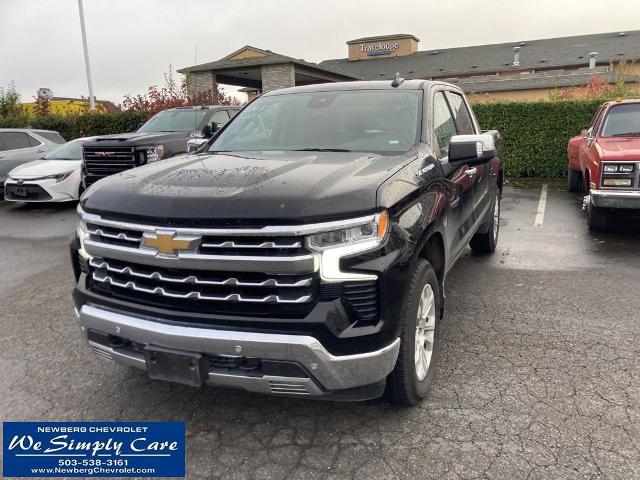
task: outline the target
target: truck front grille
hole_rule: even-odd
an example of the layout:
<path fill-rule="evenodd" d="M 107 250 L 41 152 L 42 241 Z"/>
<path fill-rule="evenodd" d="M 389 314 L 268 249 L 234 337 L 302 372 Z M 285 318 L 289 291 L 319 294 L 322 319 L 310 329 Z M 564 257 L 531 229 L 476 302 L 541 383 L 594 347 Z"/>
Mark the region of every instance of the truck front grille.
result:
<path fill-rule="evenodd" d="M 133 168 L 139 164 L 136 158 L 136 153 L 134 147 L 104 146 L 83 146 L 83 157 L 85 172 L 85 181 L 87 186 L 102 178 Z"/>
<path fill-rule="evenodd" d="M 317 286 L 312 275 L 269 275 L 261 273 L 243 272 L 213 272 L 197 270 L 172 269 L 129 263 L 112 259 L 92 258 L 90 262 L 90 281 L 93 288 L 109 295 L 136 302 L 141 300 L 166 307 L 184 309 L 188 311 L 205 311 L 209 313 L 240 314 L 270 314 L 276 305 L 282 313 L 302 313 L 312 306 Z"/>

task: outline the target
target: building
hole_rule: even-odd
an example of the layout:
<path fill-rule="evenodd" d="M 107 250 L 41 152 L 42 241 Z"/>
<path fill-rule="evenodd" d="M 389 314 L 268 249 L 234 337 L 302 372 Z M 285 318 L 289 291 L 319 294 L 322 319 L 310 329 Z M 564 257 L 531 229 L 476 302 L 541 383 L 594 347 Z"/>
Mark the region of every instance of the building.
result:
<path fill-rule="evenodd" d="M 640 31 L 631 31 L 523 41 L 487 45 L 429 50 L 419 50 L 419 38 L 409 34 L 399 34 L 360 38 L 347 41 L 347 57 L 325 60 L 317 64 L 249 46 L 244 47 L 217 61 L 184 68 L 178 71 L 189 75 L 189 86 L 194 91 L 208 90 L 219 83 L 243 87 L 248 95 L 290 86 L 333 81 L 358 80 L 391 80 L 397 72 L 406 79 L 439 79 L 458 84 L 475 101 L 512 100 L 545 100 L 559 88 L 586 86 L 596 74 L 608 83 L 625 82 L 640 82 Z"/>
<path fill-rule="evenodd" d="M 50 88 L 39 88 L 37 94 L 37 98 L 47 98 L 49 105 L 49 113 L 55 115 L 77 115 L 89 112 L 90 107 L 88 98 L 55 97 Z M 112 102 L 104 100 L 96 100 L 96 112 L 101 113 L 113 112 L 119 110 Z M 34 116 L 36 109 L 36 103 L 20 103 L 21 107 L 28 116 Z"/>

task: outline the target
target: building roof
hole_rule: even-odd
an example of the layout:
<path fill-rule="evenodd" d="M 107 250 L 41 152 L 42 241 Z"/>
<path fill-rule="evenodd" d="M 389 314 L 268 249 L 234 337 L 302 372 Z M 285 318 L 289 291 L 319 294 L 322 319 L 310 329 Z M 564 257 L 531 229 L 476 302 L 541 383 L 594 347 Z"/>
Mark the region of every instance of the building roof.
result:
<path fill-rule="evenodd" d="M 568 67 L 585 66 L 589 65 L 589 53 L 598 51 L 597 65 L 606 65 L 615 61 L 640 59 L 640 30 L 523 41 L 477 46 L 421 51 L 405 56 L 385 57 L 363 60 L 350 60 L 346 58 L 327 60 L 319 63 L 319 67 L 336 70 L 348 75 L 365 79 L 391 79 L 397 71 L 405 78 L 437 78 L 476 75 L 517 70 L 527 70 L 556 69 Z M 513 66 L 514 55 L 513 47 L 520 47 L 518 68 Z"/>
<path fill-rule="evenodd" d="M 200 71 L 235 69 L 246 67 L 258 67 L 264 65 L 268 65 L 290 63 L 303 67 L 340 76 L 347 80 L 359 79 L 357 77 L 337 70 L 328 66 L 324 67 L 314 63 L 265 50 L 260 49 L 248 45 L 219 60 L 187 67 L 178 70 L 179 73 L 188 73 Z M 238 59 L 231 58 L 236 54 L 245 50 L 249 50 L 263 52 L 265 55 Z"/>
<path fill-rule="evenodd" d="M 572 71 L 550 72 L 547 74 L 525 75 L 504 77 L 490 76 L 466 78 L 453 82 L 465 91 L 465 93 L 488 93 L 502 91 L 507 91 L 575 87 L 588 85 L 592 78 L 597 75 L 602 77 L 608 84 L 615 84 L 618 78 L 615 73 L 597 71 L 593 72 L 586 69 L 584 70 Z M 631 82 L 640 82 L 640 77 L 634 76 L 627 76 L 624 81 Z"/>
<path fill-rule="evenodd" d="M 418 42 L 420 41 L 418 38 L 411 34 L 397 34 L 393 35 L 382 35 L 378 36 L 364 37 L 352 40 L 345 42 L 348 44 L 361 43 L 377 41 L 381 41 L 390 40 L 410 38 Z"/>

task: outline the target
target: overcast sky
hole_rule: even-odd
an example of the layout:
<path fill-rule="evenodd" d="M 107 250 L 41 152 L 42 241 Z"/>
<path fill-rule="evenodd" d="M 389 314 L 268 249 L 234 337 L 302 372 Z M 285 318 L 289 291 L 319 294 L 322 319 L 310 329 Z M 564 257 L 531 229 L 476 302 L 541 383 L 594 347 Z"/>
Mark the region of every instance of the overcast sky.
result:
<path fill-rule="evenodd" d="M 553 37 L 640 29 L 640 0 L 368 0 L 364 1 L 328 0 L 83 0 L 95 96 L 119 103 L 125 94 L 143 93 L 149 85 L 161 83 L 170 63 L 175 68 L 193 65 L 196 46 L 198 63 L 216 60 L 247 44 L 315 62 L 330 58 L 347 57 L 346 41 L 357 37 L 397 33 L 412 33 L 421 40 L 420 50 L 527 40 Z M 0 0 L 0 87 L 13 80 L 24 101 L 31 101 L 38 87 L 50 87 L 56 96 L 88 96 L 81 41 L 77 0 Z"/>

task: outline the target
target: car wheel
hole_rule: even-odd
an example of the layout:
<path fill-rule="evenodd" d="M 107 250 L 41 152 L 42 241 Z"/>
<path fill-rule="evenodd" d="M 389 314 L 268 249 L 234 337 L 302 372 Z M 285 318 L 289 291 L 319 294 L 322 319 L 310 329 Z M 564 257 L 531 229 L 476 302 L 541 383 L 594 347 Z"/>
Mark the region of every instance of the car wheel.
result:
<path fill-rule="evenodd" d="M 582 173 L 573 169 L 569 169 L 567 179 L 567 188 L 569 192 L 576 193 L 581 193 L 583 190 L 583 184 Z"/>
<path fill-rule="evenodd" d="M 419 259 L 407 292 L 405 308 L 400 320 L 401 330 L 400 337 L 401 341 L 399 353 L 395 368 L 387 379 L 387 396 L 394 403 L 407 406 L 415 405 L 427 396 L 434 378 L 434 358 L 437 354 L 438 348 L 438 329 L 441 303 L 438 279 L 432 266 L 426 259 Z"/>
<path fill-rule="evenodd" d="M 470 245 L 474 253 L 493 253 L 495 250 L 497 245 L 500 227 L 501 199 L 501 191 L 498 189 L 495 197 L 492 203 L 492 215 L 488 222 L 483 226 L 482 230 L 486 230 L 485 233 L 477 233 L 471 238 Z"/>
<path fill-rule="evenodd" d="M 589 202 L 587 210 L 588 224 L 590 230 L 595 231 L 601 231 L 606 229 L 608 225 L 608 217 L 607 212 L 604 208 L 595 207 Z"/>

